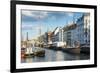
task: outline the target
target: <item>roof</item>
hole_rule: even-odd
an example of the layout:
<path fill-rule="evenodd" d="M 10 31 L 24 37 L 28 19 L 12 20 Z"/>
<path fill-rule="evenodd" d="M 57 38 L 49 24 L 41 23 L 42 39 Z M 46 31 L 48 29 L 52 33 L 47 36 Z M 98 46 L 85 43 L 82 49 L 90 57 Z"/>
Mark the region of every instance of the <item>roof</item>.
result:
<path fill-rule="evenodd" d="M 72 25 L 68 25 L 63 28 L 64 31 L 72 30 L 76 28 L 77 26 L 77 24 L 70 24 Z"/>

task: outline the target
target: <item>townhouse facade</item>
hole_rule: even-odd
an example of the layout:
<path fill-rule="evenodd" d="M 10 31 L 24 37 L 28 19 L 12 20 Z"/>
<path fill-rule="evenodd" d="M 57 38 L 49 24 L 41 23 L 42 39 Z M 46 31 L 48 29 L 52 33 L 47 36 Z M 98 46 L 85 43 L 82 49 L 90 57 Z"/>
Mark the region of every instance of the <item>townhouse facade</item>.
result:
<path fill-rule="evenodd" d="M 66 42 L 66 47 L 74 47 L 75 45 L 74 44 L 76 40 L 76 29 L 77 25 L 75 24 L 72 24 L 68 25 L 62 29 L 64 29 L 64 38 L 63 36 L 64 42 Z"/>
<path fill-rule="evenodd" d="M 76 29 L 78 33 L 77 34 L 78 39 L 77 37 L 77 39 L 80 43 L 82 45 L 86 44 L 90 44 L 90 14 L 88 13 L 86 14 L 85 14 L 77 20 L 77 28 Z"/>
<path fill-rule="evenodd" d="M 63 40 L 63 33 L 64 35 L 63 30 L 61 27 L 56 27 L 54 31 L 53 30 L 53 35 L 52 39 L 53 43 L 53 46 L 59 47 L 63 47 L 65 44 L 65 42 Z"/>
<path fill-rule="evenodd" d="M 88 13 L 84 14 L 80 17 L 77 19 L 76 23 L 71 24 L 67 25 L 64 27 L 63 28 L 64 32 L 63 33 L 63 39 L 65 43 L 66 41 L 66 47 L 75 47 L 79 44 L 78 43 L 81 45 L 88 44 L 89 46 L 90 42 L 90 15 L 91 14 Z"/>

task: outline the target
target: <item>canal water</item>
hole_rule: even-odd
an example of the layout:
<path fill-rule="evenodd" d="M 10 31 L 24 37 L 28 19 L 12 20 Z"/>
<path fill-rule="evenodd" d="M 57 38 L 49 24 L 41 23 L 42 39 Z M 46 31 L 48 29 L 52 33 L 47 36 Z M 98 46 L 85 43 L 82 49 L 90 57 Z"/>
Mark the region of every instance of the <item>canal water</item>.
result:
<path fill-rule="evenodd" d="M 23 58 L 21 59 L 21 63 L 27 63 L 40 62 L 44 62 L 57 61 L 64 61 L 77 60 L 85 60 L 89 59 L 89 55 L 83 54 L 81 54 L 77 55 L 66 52 L 61 51 L 57 50 L 45 49 L 45 56 L 43 57 L 38 57 L 34 56 L 36 57 L 27 58 Z"/>

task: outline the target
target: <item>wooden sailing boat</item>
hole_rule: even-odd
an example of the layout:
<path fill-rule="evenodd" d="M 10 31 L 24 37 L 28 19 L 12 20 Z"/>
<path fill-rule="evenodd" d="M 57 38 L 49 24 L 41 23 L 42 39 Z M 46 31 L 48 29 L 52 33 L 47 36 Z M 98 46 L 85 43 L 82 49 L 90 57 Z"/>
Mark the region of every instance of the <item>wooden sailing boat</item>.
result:
<path fill-rule="evenodd" d="M 27 37 L 26 41 L 21 42 L 21 43 L 25 43 L 21 46 L 21 58 L 34 57 L 34 51 L 33 53 L 31 44 L 28 39 L 28 31 L 27 33 Z"/>
<path fill-rule="evenodd" d="M 41 49 L 41 42 L 42 44 L 41 39 L 41 24 L 40 22 L 39 31 L 39 38 L 40 36 L 39 41 L 39 47 L 35 47 L 34 54 L 36 56 L 42 57 L 45 56 L 45 51 L 42 47 Z M 39 18 L 40 20 L 40 17 Z"/>
<path fill-rule="evenodd" d="M 41 49 L 41 25 L 38 27 L 40 27 L 39 32 L 39 38 L 40 36 L 39 42 L 40 46 L 38 47 L 29 46 L 32 44 L 30 43 L 29 42 L 28 35 L 28 31 L 27 33 L 26 46 L 25 50 L 24 57 L 30 57 L 37 56 L 41 57 L 45 56 L 45 51 L 42 47 Z M 40 20 L 40 17 L 39 18 Z"/>

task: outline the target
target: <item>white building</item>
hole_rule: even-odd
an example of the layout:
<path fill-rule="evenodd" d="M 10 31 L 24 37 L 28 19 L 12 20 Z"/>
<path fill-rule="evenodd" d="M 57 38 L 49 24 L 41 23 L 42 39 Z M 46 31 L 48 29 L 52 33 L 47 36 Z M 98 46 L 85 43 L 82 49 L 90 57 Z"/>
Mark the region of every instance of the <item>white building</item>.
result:
<path fill-rule="evenodd" d="M 90 44 L 90 14 L 88 13 L 84 15 L 84 33 L 85 33 L 84 37 L 85 39 L 84 40 L 86 44 Z"/>
<path fill-rule="evenodd" d="M 63 37 L 63 29 L 61 27 L 57 27 L 53 32 L 53 38 L 52 36 L 53 46 L 59 47 L 63 47 L 65 43 L 64 44 Z"/>
<path fill-rule="evenodd" d="M 77 31 L 77 39 L 80 43 L 81 45 L 84 44 L 89 44 L 90 42 L 90 15 L 91 14 L 87 13 L 85 14 L 77 20 L 77 29 L 76 27 Z"/>
<path fill-rule="evenodd" d="M 63 41 L 66 42 L 66 47 L 75 47 L 79 44 L 82 45 L 86 44 L 90 44 L 90 14 L 89 13 L 85 13 L 85 14 L 78 18 L 76 23 L 75 24 L 71 24 L 67 25 L 63 28 L 64 32 L 63 33 Z"/>

